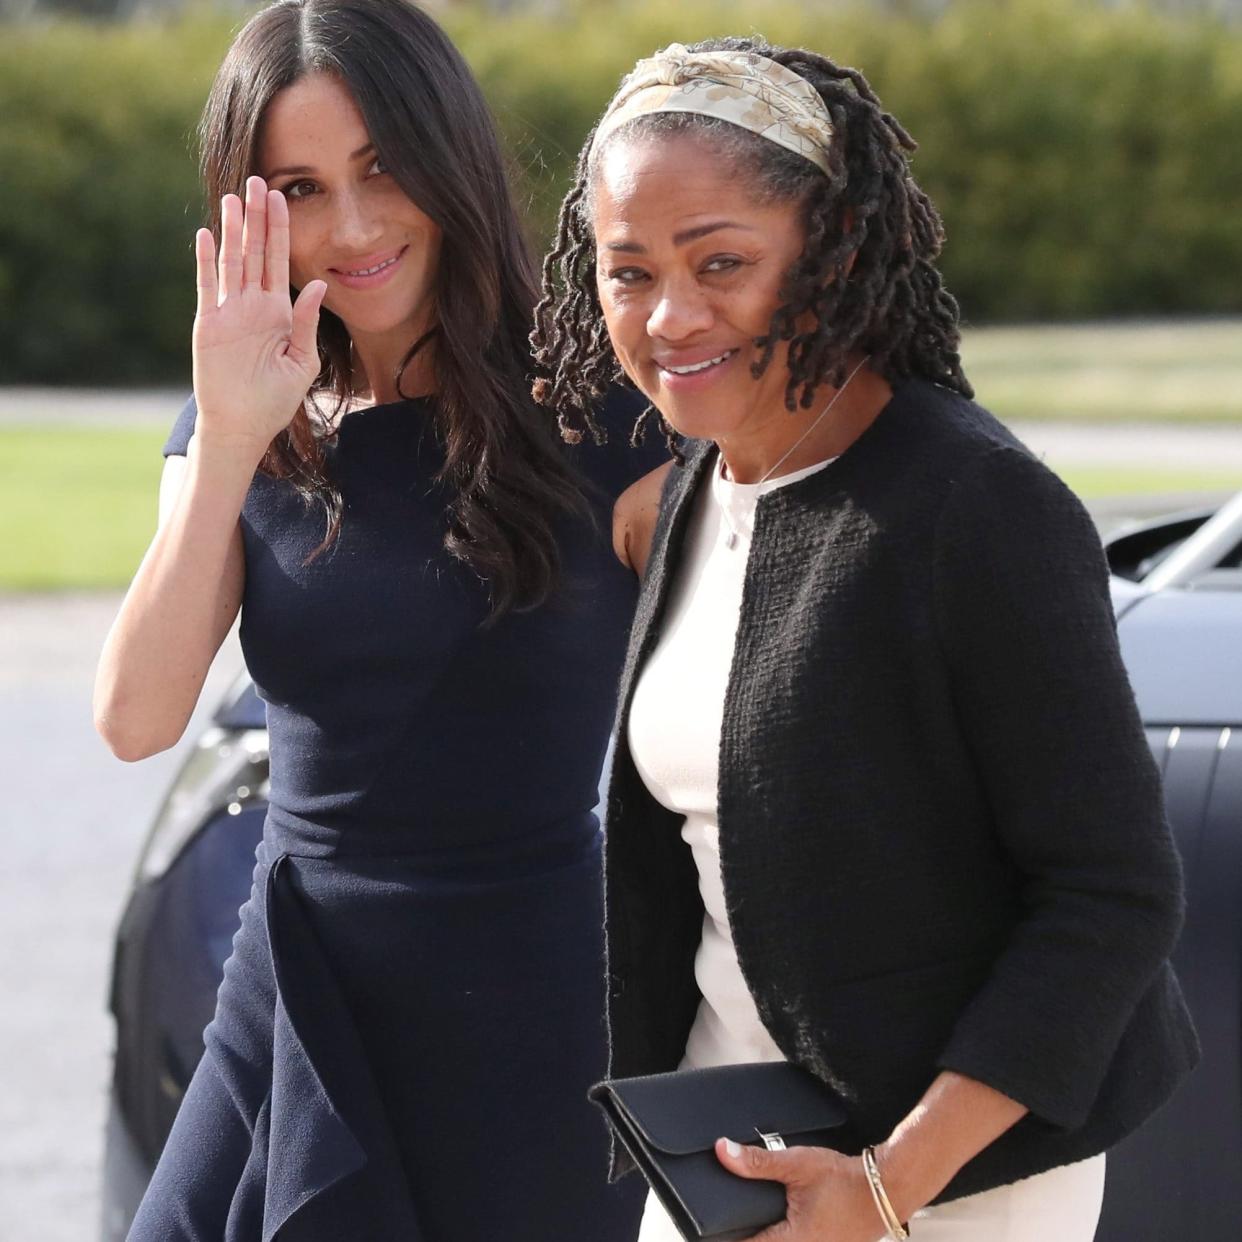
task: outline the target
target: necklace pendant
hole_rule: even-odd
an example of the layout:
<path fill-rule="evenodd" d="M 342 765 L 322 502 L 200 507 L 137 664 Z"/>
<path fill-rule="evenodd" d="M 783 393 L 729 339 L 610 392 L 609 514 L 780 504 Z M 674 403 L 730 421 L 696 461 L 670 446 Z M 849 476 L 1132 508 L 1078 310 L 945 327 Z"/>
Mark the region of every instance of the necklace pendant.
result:
<path fill-rule="evenodd" d="M 735 548 L 737 544 L 737 535 L 735 531 L 729 530 L 725 538 L 725 544 L 726 548 L 731 550 Z"/>

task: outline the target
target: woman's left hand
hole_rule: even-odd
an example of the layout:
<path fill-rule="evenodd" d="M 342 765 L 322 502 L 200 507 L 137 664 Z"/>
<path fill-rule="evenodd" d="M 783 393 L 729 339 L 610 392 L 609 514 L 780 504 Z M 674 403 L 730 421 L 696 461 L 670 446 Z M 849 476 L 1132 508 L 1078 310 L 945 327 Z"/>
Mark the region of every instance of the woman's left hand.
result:
<path fill-rule="evenodd" d="M 851 1158 L 830 1150 L 810 1147 L 792 1147 L 782 1152 L 737 1145 L 720 1138 L 716 1144 L 716 1155 L 726 1169 L 740 1177 L 778 1181 L 786 1185 L 787 1218 L 756 1235 L 750 1242 L 877 1242 L 886 1237 L 859 1158 Z M 730 1155 L 731 1146 L 738 1152 Z"/>

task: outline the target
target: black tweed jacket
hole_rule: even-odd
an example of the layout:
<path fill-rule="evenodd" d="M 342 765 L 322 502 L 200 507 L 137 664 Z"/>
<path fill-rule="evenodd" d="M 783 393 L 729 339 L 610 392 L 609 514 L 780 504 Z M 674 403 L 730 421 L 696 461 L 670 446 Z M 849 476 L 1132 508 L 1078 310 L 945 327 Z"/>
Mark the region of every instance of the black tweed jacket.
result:
<path fill-rule="evenodd" d="M 724 713 L 718 800 L 723 885 L 740 962 L 764 1024 L 786 1056 L 838 1090 L 850 1113 L 844 1150 L 883 1140 L 943 1067 L 976 1077 L 1030 1107 L 1030 1115 L 961 1170 L 940 1198 L 956 1198 L 1098 1153 L 1142 1123 L 1197 1061 L 1197 1040 L 1168 959 L 1182 919 L 1181 870 L 1163 814 L 1160 786 L 1119 656 L 1100 541 L 1076 498 L 984 409 L 924 381 L 906 381 L 865 434 L 832 466 L 760 500 Z M 606 881 L 611 1076 L 675 1069 L 700 1001 L 692 970 L 703 914 L 693 863 L 674 816 L 649 796 L 624 741 L 636 675 L 657 640 L 693 497 L 713 453 L 700 444 L 666 489 L 622 682 L 618 748 L 607 802 Z M 629 1165 L 616 1153 L 614 1177 Z"/>

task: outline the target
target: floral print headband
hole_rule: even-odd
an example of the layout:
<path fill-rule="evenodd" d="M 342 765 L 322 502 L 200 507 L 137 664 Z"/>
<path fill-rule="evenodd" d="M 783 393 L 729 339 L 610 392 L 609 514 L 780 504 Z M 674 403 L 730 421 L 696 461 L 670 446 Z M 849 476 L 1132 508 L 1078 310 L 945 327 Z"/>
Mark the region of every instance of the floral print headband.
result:
<path fill-rule="evenodd" d="M 676 42 L 650 58 L 640 61 L 624 80 L 597 127 L 592 146 L 593 153 L 620 126 L 636 116 L 653 113 L 686 112 L 719 118 L 748 130 L 806 158 L 829 173 L 828 151 L 833 135 L 832 122 L 822 97 L 806 80 L 781 64 L 754 53 L 726 51 L 692 52 Z"/>

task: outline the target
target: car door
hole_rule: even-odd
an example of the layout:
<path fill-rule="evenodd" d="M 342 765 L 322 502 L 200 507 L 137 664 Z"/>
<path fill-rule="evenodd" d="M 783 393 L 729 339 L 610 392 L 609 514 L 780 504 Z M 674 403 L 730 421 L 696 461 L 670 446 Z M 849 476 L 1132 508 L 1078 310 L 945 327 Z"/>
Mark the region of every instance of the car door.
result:
<path fill-rule="evenodd" d="M 1161 1113 L 1109 1153 L 1105 1203 L 1096 1242 L 1196 1242 L 1200 1239 L 1238 1237 L 1242 1218 L 1242 728 L 1214 724 L 1148 726 L 1149 743 L 1162 770 L 1169 818 L 1186 872 L 1187 919 L 1173 960 L 1203 1045 L 1200 1064 Z"/>

